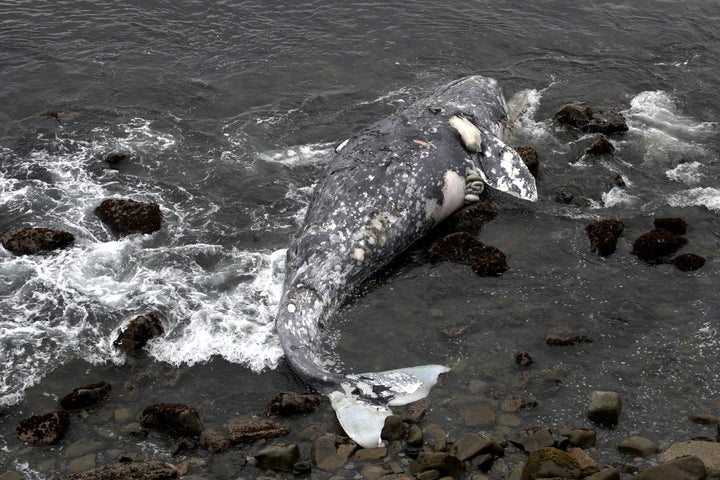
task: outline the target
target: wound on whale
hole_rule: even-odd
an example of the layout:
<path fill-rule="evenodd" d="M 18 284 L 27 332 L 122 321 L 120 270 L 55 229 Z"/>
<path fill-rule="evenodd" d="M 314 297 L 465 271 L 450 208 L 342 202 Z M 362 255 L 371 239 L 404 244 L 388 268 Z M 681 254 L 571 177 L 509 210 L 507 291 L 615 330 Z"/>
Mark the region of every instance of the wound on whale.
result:
<path fill-rule="evenodd" d="M 302 227 L 289 246 L 287 253 L 284 288 L 276 319 L 276 327 L 286 359 L 295 372 L 314 389 L 328 397 L 345 432 L 360 446 L 368 448 L 382 445 L 381 430 L 393 406 L 404 405 L 426 397 L 440 375 L 450 369 L 441 365 L 426 365 L 380 372 L 340 373 L 328 369 L 318 348 L 321 325 L 327 324 L 352 290 L 467 202 L 477 199 L 477 177 L 490 187 L 529 201 L 538 200 L 535 180 L 517 153 L 502 141 L 503 132 L 508 116 L 507 107 L 496 80 L 481 76 L 470 76 L 451 82 L 397 113 L 374 124 L 341 144 L 317 185 Z"/>

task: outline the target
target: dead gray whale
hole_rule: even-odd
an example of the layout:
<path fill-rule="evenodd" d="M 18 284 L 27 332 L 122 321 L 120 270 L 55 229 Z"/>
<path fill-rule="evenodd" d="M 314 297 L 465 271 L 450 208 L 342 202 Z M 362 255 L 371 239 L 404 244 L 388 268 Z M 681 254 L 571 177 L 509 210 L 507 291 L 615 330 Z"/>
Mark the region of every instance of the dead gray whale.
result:
<path fill-rule="evenodd" d="M 534 179 L 516 152 L 502 142 L 502 134 L 507 115 L 507 106 L 495 80 L 480 76 L 471 76 L 452 82 L 394 115 L 378 122 L 342 144 L 317 185 L 300 231 L 287 250 L 284 290 L 276 319 L 276 327 L 286 359 L 297 375 L 318 391 L 329 397 L 342 427 L 355 442 L 366 448 L 381 445 L 381 430 L 392 406 L 406 404 L 425 397 L 447 366 L 429 365 L 379 372 L 344 374 L 331 371 L 317 346 L 322 329 L 352 290 L 447 217 L 477 196 L 466 193 L 466 178 L 473 179 L 478 176 L 489 186 L 530 201 L 538 199 Z"/>

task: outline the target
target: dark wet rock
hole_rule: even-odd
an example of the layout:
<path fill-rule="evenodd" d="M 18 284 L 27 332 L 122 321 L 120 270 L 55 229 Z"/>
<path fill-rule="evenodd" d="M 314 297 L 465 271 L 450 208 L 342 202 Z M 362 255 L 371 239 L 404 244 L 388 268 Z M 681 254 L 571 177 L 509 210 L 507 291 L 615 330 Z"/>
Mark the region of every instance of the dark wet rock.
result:
<path fill-rule="evenodd" d="M 76 118 L 79 114 L 75 112 L 67 110 L 46 110 L 40 113 L 41 116 L 51 117 L 60 122 L 68 121 Z"/>
<path fill-rule="evenodd" d="M 699 255 L 691 253 L 687 253 L 678 256 L 671 261 L 675 266 L 675 267 L 684 272 L 693 271 L 697 270 L 705 264 L 706 260 L 705 258 Z"/>
<path fill-rule="evenodd" d="M 556 477 L 577 479 L 581 477 L 581 469 L 579 464 L 576 459 L 566 452 L 552 447 L 545 447 L 530 452 L 526 463 L 522 471 L 521 480 L 532 480 L 540 478 L 549 478 Z"/>
<path fill-rule="evenodd" d="M 154 428 L 169 433 L 180 436 L 187 436 L 191 437 L 200 435 L 202 431 L 202 423 L 198 413 L 195 408 L 181 404 L 172 404 L 162 403 L 148 406 L 143 411 L 140 416 L 140 422 L 145 427 Z"/>
<path fill-rule="evenodd" d="M 268 405 L 266 410 L 270 415 L 281 416 L 291 416 L 311 413 L 317 410 L 319 406 L 324 400 L 323 396 L 316 394 L 289 392 L 280 392 Z"/>
<path fill-rule="evenodd" d="M 402 440 L 405 436 L 405 432 L 402 417 L 395 415 L 391 415 L 385 418 L 385 422 L 383 428 L 381 432 L 381 438 L 389 441 Z"/>
<path fill-rule="evenodd" d="M 416 475 L 422 472 L 432 470 L 436 470 L 443 474 L 456 477 L 463 472 L 464 467 L 461 461 L 456 457 L 448 453 L 442 452 L 421 452 L 414 461 L 410 464 L 409 469 L 410 473 Z"/>
<path fill-rule="evenodd" d="M 24 480 L 25 477 L 21 474 L 15 471 L 10 470 L 3 473 L 0 473 L 0 480 Z"/>
<path fill-rule="evenodd" d="M 656 453 L 659 451 L 658 445 L 646 438 L 638 436 L 633 436 L 621 442 L 618 446 L 618 450 L 622 453 L 636 457 L 646 457 Z"/>
<path fill-rule="evenodd" d="M 364 462 L 376 460 L 380 460 L 386 457 L 389 451 L 387 447 L 377 447 L 375 448 L 363 448 L 356 450 L 353 455 L 353 459 Z"/>
<path fill-rule="evenodd" d="M 455 442 L 451 446 L 448 453 L 456 457 L 462 462 L 470 460 L 479 455 L 488 454 L 499 456 L 503 455 L 504 451 L 502 447 L 492 440 L 484 438 L 478 435 L 471 433 L 465 433 Z"/>
<path fill-rule="evenodd" d="M 706 414 L 694 414 L 690 416 L 690 420 L 694 423 L 702 425 L 716 425 L 720 422 L 720 418 L 714 415 Z"/>
<path fill-rule="evenodd" d="M 162 215 L 159 205 L 155 203 L 150 203 L 140 202 L 129 199 L 105 199 L 95 210 L 96 215 L 117 234 L 133 234 L 138 233 L 149 234 L 161 229 Z"/>
<path fill-rule="evenodd" d="M 596 391 L 591 394 L 590 404 L 588 410 L 588 417 L 591 421 L 603 425 L 616 425 L 622 410 L 622 404 L 620 395 L 616 392 L 600 391 Z"/>
<path fill-rule="evenodd" d="M 273 443 L 259 450 L 254 456 L 257 461 L 258 466 L 272 470 L 283 471 L 292 471 L 300 456 L 299 445 L 292 443 Z"/>
<path fill-rule="evenodd" d="M 81 387 L 76 388 L 60 400 L 60 403 L 63 409 L 71 410 L 88 408 L 97 404 L 105 398 L 111 389 L 111 385 L 103 381 L 100 382 Z"/>
<path fill-rule="evenodd" d="M 393 412 L 402 418 L 403 422 L 413 424 L 417 424 L 421 422 L 430 404 L 430 399 L 426 397 L 415 402 L 402 406 L 393 407 Z"/>
<path fill-rule="evenodd" d="M 17 438 L 22 441 L 35 445 L 54 445 L 58 443 L 68 431 L 70 426 L 70 413 L 66 410 L 58 410 L 44 414 L 27 418 L 20 421 L 15 430 Z"/>
<path fill-rule="evenodd" d="M 586 480 L 620 480 L 621 478 L 620 474 L 620 470 L 616 468 L 605 468 L 599 472 L 586 477 Z"/>
<path fill-rule="evenodd" d="M 127 153 L 118 151 L 111 151 L 106 155 L 105 159 L 106 163 L 111 165 L 115 165 L 129 158 L 129 156 Z"/>
<path fill-rule="evenodd" d="M 631 480 L 705 480 L 707 476 L 707 471 L 703 462 L 697 456 L 687 456 L 648 468 L 636 476 L 631 477 Z"/>
<path fill-rule="evenodd" d="M 176 469 L 160 461 L 152 461 L 148 462 L 125 462 L 116 464 L 112 466 L 105 466 L 88 471 L 61 476 L 57 480 L 123 480 L 127 479 L 142 480 L 165 480 L 177 478 L 178 476 Z"/>
<path fill-rule="evenodd" d="M 604 136 L 600 136 L 586 149 L 586 153 L 592 155 L 607 155 L 612 154 L 615 150 L 615 148 L 611 142 Z"/>
<path fill-rule="evenodd" d="M 284 425 L 267 420 L 261 419 L 254 417 L 237 417 L 232 419 L 228 423 L 229 437 L 231 442 L 235 443 L 248 442 L 254 441 L 260 439 L 274 438 L 288 434 L 290 429 Z"/>
<path fill-rule="evenodd" d="M 324 434 L 317 438 L 313 443 L 311 449 L 311 459 L 314 465 L 318 468 L 325 471 L 332 472 L 338 469 L 346 463 L 348 459 L 358 447 L 350 438 L 337 436 L 332 434 Z"/>
<path fill-rule="evenodd" d="M 654 219 L 654 224 L 655 228 L 667 230 L 677 235 L 684 235 L 687 231 L 687 224 L 685 220 L 679 217 L 659 217 Z"/>
<path fill-rule="evenodd" d="M 621 188 L 625 188 L 626 187 L 626 183 L 622 176 L 619 174 L 614 174 L 611 180 L 611 185 L 616 186 Z"/>
<path fill-rule="evenodd" d="M 468 265 L 480 276 L 493 276 L 500 275 L 509 268 L 507 264 L 505 255 L 495 247 L 485 245 L 466 232 L 459 232 L 448 235 L 436 242 L 429 251 L 429 262 L 436 263 L 446 261 Z"/>
<path fill-rule="evenodd" d="M 539 157 L 536 149 L 530 145 L 526 147 L 516 147 L 515 150 L 528 168 L 533 177 L 538 178 L 539 172 Z"/>
<path fill-rule="evenodd" d="M 520 365 L 518 366 L 526 367 L 530 366 L 533 362 L 532 358 L 528 352 L 521 352 L 516 355 L 515 360 L 516 364 Z"/>
<path fill-rule="evenodd" d="M 554 446 L 555 442 L 551 432 L 548 428 L 538 427 L 534 427 L 525 430 L 521 435 L 515 438 L 511 438 L 510 442 L 521 448 L 526 452 L 529 453 L 535 450 Z"/>
<path fill-rule="evenodd" d="M 557 203 L 564 204 L 570 204 L 574 201 L 575 197 L 574 193 L 567 190 L 561 190 L 556 193 L 554 201 Z"/>
<path fill-rule="evenodd" d="M 157 314 L 151 313 L 145 315 L 141 315 L 129 321 L 127 326 L 123 331 L 122 329 L 114 343 L 115 347 L 121 347 L 131 351 L 143 348 L 150 339 L 162 335 L 164 331 L 162 324 Z"/>
<path fill-rule="evenodd" d="M 586 102 L 574 100 L 562 106 L 555 116 L 555 120 L 559 123 L 569 125 L 580 129 L 586 132 L 607 134 L 622 133 L 627 131 L 628 127 L 624 116 L 620 113 L 611 111 L 607 112 L 600 111 L 594 112 Z"/>
<path fill-rule="evenodd" d="M 584 477 L 600 472 L 600 467 L 598 463 L 593 459 L 581 448 L 573 447 L 566 452 L 571 455 L 578 463 L 580 467 L 581 471 L 581 476 Z"/>
<path fill-rule="evenodd" d="M 481 230 L 482 226 L 493 220 L 498 215 L 492 207 L 490 203 L 481 202 L 469 205 L 459 210 L 448 218 L 438 227 L 439 231 L 447 235 L 459 231 L 464 231 L 472 234 L 476 234 Z"/>
<path fill-rule="evenodd" d="M 21 229 L 10 232 L 4 235 L 1 239 L 3 247 L 15 255 L 29 255 L 52 251 L 58 249 L 64 248 L 73 243 L 74 237 L 71 233 L 60 230 L 38 227 L 26 227 Z"/>
<path fill-rule="evenodd" d="M 199 443 L 201 447 L 212 453 L 219 453 L 227 450 L 230 444 L 229 440 L 219 432 L 213 429 L 204 429 L 199 436 Z"/>
<path fill-rule="evenodd" d="M 687 441 L 673 444 L 659 455 L 660 462 L 669 462 L 687 456 L 692 456 L 696 457 L 702 461 L 707 471 L 708 478 L 720 479 L 720 443 L 716 442 L 696 441 Z"/>
<path fill-rule="evenodd" d="M 407 445 L 413 447 L 418 447 L 423 445 L 424 441 L 424 437 L 421 428 L 416 424 L 411 424 L 408 429 L 408 432 L 406 440 Z"/>
<path fill-rule="evenodd" d="M 649 262 L 654 262 L 674 253 L 688 242 L 686 239 L 671 232 L 665 229 L 660 229 L 656 228 L 642 235 L 636 239 L 633 245 L 633 253 L 643 260 Z"/>
<path fill-rule="evenodd" d="M 558 333 L 551 333 L 546 339 L 546 344 L 550 346 L 570 346 L 585 343 L 593 343 L 593 340 L 589 337 L 585 335 L 563 336 L 558 335 Z"/>
<path fill-rule="evenodd" d="M 621 221 L 614 219 L 605 219 L 586 226 L 586 230 L 590 241 L 592 251 L 602 256 L 607 256 L 613 253 L 616 249 L 618 239 L 624 229 L 624 225 Z"/>
<path fill-rule="evenodd" d="M 569 447 L 589 448 L 595 446 L 597 437 L 596 431 L 592 429 L 582 428 L 576 428 L 574 429 L 563 429 L 558 432 L 558 435 L 567 438 Z"/>

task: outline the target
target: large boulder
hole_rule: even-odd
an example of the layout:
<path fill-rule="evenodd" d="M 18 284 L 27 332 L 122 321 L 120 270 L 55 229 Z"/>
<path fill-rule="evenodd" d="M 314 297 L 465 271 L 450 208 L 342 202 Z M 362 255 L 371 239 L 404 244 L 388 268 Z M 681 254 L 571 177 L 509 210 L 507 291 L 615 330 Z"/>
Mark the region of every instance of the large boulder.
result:
<path fill-rule="evenodd" d="M 70 413 L 66 410 L 58 410 L 44 414 L 27 418 L 20 421 L 16 428 L 16 435 L 19 440 L 35 445 L 54 445 L 58 443 L 67 432 L 70 426 Z"/>
<path fill-rule="evenodd" d="M 158 203 L 150 203 L 140 202 L 130 199 L 105 199 L 95 210 L 96 215 L 117 234 L 133 234 L 138 233 L 147 234 L 155 232 L 161 228 L 162 218 L 162 214 Z"/>
<path fill-rule="evenodd" d="M 620 395 L 616 392 L 602 391 L 596 391 L 591 394 L 590 403 L 587 414 L 589 419 L 596 423 L 604 425 L 616 425 L 622 410 L 622 403 Z"/>
<path fill-rule="evenodd" d="M 581 478 L 581 467 L 577 460 L 570 454 L 561 450 L 551 447 L 547 447 L 534 450 L 529 455 L 526 463 L 522 471 L 521 480 L 533 480 L 541 478 L 551 478 L 556 477 L 577 479 Z"/>
<path fill-rule="evenodd" d="M 630 480 L 705 480 L 707 476 L 707 471 L 703 462 L 696 456 L 684 456 L 649 468 L 634 477 Z"/>
<path fill-rule="evenodd" d="M 143 411 L 140 417 L 140 421 L 143 426 L 153 428 L 177 435 L 191 437 L 198 436 L 202 431 L 202 423 L 198 413 L 195 408 L 181 404 L 168 404 L 162 403 L 148 406 Z"/>
<path fill-rule="evenodd" d="M 74 236 L 70 233 L 65 231 L 47 228 L 35 227 L 27 227 L 4 234 L 2 238 L 2 246 L 15 255 L 28 255 L 46 252 L 66 247 L 74 241 Z"/>
<path fill-rule="evenodd" d="M 709 478 L 720 479 L 720 442 L 694 441 L 688 441 L 673 444 L 659 455 L 660 462 L 669 462 L 687 456 L 694 456 L 702 461 L 706 469 Z"/>

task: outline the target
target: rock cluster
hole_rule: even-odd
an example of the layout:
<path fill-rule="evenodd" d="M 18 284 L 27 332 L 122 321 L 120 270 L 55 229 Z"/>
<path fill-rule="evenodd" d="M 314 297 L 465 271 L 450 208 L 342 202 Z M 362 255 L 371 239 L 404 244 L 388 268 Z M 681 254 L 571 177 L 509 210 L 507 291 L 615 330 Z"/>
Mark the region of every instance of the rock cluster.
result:
<path fill-rule="evenodd" d="M 623 133 L 628 130 L 627 124 L 622 114 L 612 111 L 607 112 L 599 111 L 593 111 L 590 107 L 587 102 L 575 100 L 567 103 L 561 107 L 559 111 L 555 114 L 555 119 L 558 123 L 565 124 L 578 128 L 585 132 L 606 134 Z"/>
<path fill-rule="evenodd" d="M 687 224 L 682 218 L 672 217 L 654 219 L 655 228 L 639 236 L 633 243 L 633 253 L 643 260 L 651 264 L 672 263 L 682 271 L 692 271 L 701 268 L 705 262 L 704 258 L 696 254 L 688 253 L 679 256 L 674 259 L 668 259 L 682 247 L 688 243 L 686 238 L 682 236 L 687 232 Z"/>

